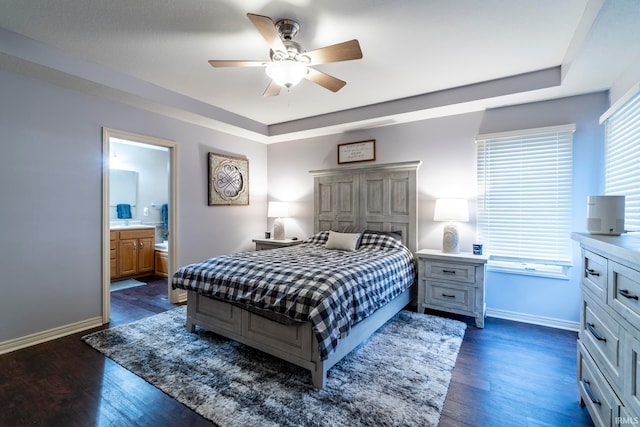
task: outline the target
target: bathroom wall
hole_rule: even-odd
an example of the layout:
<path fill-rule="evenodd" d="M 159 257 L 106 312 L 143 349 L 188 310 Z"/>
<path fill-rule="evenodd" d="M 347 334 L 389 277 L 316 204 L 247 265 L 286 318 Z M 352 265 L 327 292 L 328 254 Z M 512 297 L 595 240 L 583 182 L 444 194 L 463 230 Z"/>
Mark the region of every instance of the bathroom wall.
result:
<path fill-rule="evenodd" d="M 148 145 L 132 144 L 114 139 L 110 142 L 110 169 L 132 170 L 138 172 L 138 184 L 137 204 L 132 209 L 132 220 L 156 225 L 162 223 L 161 208 L 162 204 L 168 202 L 169 196 L 169 153 L 167 148 Z M 116 207 L 110 205 L 110 221 L 117 220 Z M 156 241 L 162 240 L 160 235 L 156 235 Z"/>

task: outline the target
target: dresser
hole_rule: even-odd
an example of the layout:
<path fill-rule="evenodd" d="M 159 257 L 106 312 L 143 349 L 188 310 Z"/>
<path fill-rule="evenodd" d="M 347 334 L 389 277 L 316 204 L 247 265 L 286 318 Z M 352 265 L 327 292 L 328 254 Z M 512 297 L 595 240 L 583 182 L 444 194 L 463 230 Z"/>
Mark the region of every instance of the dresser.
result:
<path fill-rule="evenodd" d="M 625 235 L 619 236 L 605 236 L 573 233 L 572 238 L 580 243 L 582 256 L 581 311 L 580 328 L 577 346 L 577 376 L 580 404 L 587 407 L 595 426 L 640 425 L 640 236 Z"/>
<path fill-rule="evenodd" d="M 426 308 L 475 317 L 477 328 L 483 328 L 486 311 L 485 294 L 485 272 L 488 255 L 475 255 L 471 253 L 464 253 L 454 254 L 444 253 L 440 250 L 423 249 L 416 252 L 418 263 L 418 311 L 423 313 Z"/>

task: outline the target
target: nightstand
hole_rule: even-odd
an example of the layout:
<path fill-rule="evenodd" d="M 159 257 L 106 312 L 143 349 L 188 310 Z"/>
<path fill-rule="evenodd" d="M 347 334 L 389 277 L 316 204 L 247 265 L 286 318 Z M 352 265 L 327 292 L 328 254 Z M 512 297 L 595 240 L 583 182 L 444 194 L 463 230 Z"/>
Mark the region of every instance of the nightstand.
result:
<path fill-rule="evenodd" d="M 483 328 L 486 310 L 485 297 L 485 272 L 488 255 L 475 255 L 471 253 L 462 253 L 456 254 L 444 253 L 440 250 L 423 249 L 416 252 L 418 263 L 418 311 L 423 313 L 426 308 L 475 317 L 477 328 Z"/>
<path fill-rule="evenodd" d="M 302 243 L 302 240 L 282 239 L 283 240 L 257 238 L 252 240 L 255 244 L 255 250 L 262 250 L 279 248 L 296 245 Z"/>

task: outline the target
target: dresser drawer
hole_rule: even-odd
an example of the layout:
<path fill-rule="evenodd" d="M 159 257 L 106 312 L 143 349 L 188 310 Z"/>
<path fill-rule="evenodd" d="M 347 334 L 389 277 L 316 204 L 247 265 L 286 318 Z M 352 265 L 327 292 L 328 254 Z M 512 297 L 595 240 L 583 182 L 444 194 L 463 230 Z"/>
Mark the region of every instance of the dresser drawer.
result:
<path fill-rule="evenodd" d="M 640 271 L 633 269 L 609 260 L 609 288 L 608 303 L 611 308 L 630 323 L 640 329 Z"/>
<path fill-rule="evenodd" d="M 451 281 L 475 284 L 475 265 L 442 262 L 438 261 L 428 261 L 425 270 L 427 278 L 438 279 L 446 281 Z"/>
<path fill-rule="evenodd" d="M 587 408 L 596 426 L 610 426 L 617 425 L 614 418 L 618 416 L 622 404 L 602 374 L 598 369 L 589 354 L 579 342 L 578 345 L 578 382 L 580 398 Z"/>
<path fill-rule="evenodd" d="M 640 415 L 640 340 L 630 338 L 626 344 L 623 356 L 623 368 L 625 383 L 622 397 L 628 406 L 628 412 Z M 639 421 L 636 425 L 640 425 Z"/>
<path fill-rule="evenodd" d="M 460 313 L 462 312 L 473 314 L 475 301 L 475 288 L 470 286 L 460 285 L 435 281 L 432 281 L 426 290 L 425 301 L 426 305 L 436 309 L 440 308 L 446 311 L 453 309 Z"/>
<path fill-rule="evenodd" d="M 606 303 L 607 289 L 608 260 L 601 256 L 587 250 L 583 250 L 583 263 L 582 282 L 585 288 L 590 292 L 602 303 Z"/>
<path fill-rule="evenodd" d="M 580 340 L 584 345 L 603 371 L 606 371 L 612 381 L 612 386 L 619 392 L 623 387 L 623 381 L 621 361 L 621 336 L 624 332 L 619 324 L 613 319 L 599 306 L 585 295 L 583 300 L 581 325 L 581 329 L 579 333 Z"/>

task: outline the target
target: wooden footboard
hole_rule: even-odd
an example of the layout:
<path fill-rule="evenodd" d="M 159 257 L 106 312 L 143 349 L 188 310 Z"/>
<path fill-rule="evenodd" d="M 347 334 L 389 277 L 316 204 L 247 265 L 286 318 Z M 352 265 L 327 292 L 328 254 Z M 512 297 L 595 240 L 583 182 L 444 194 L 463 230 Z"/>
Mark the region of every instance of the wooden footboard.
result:
<path fill-rule="evenodd" d="M 265 352 L 311 371 L 313 386 L 320 389 L 324 387 L 328 370 L 358 345 L 364 341 L 399 311 L 411 302 L 412 289 L 408 289 L 388 304 L 379 309 L 375 313 L 354 326 L 348 336 L 340 340 L 336 349 L 325 361 L 320 360 L 318 345 L 309 322 L 285 325 L 250 312 L 234 305 L 203 296 L 193 291 L 188 291 L 187 330 L 193 333 L 196 325 Z"/>

